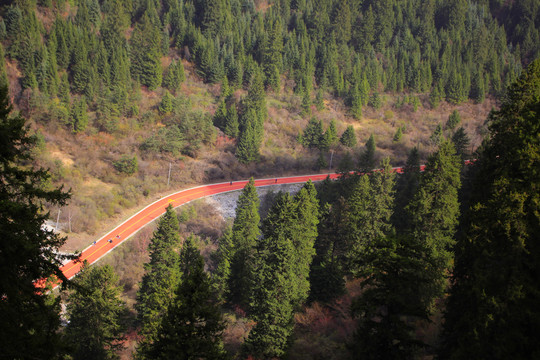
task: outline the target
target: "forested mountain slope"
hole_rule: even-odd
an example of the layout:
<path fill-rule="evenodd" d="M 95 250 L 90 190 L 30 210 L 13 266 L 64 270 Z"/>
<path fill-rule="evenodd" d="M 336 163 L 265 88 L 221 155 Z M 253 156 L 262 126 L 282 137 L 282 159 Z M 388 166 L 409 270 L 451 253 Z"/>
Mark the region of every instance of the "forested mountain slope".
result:
<path fill-rule="evenodd" d="M 75 190 L 71 206 L 60 215 L 66 231 L 93 232 L 97 222 L 137 204 L 141 197 L 165 190 L 168 182 L 172 186 L 262 173 L 326 167 L 335 151 L 334 167 L 352 147 L 355 167 L 359 147 L 374 133 L 380 155 L 393 155 L 394 161 L 403 162 L 408 149 L 417 144 L 423 156 L 432 151 L 453 107 L 457 107 L 463 115 L 463 125 L 472 140 L 471 148 L 479 145 L 482 133 L 481 123 L 496 99 L 521 71 L 521 67 L 538 54 L 538 7 L 534 1 L 517 3 L 450 1 L 342 1 L 162 0 L 14 0 L 0 7 L 0 38 L 3 52 L 0 81 L 9 84 L 11 97 L 22 114 L 31 121 L 43 142 L 37 158 L 54 173 L 53 181 L 62 181 Z M 350 125 L 357 140 L 303 142 L 301 134 L 312 114 L 328 130 L 333 119 L 337 137 Z M 173 176 L 167 180 L 169 165 Z M 455 130 L 447 129 L 447 137 Z"/>

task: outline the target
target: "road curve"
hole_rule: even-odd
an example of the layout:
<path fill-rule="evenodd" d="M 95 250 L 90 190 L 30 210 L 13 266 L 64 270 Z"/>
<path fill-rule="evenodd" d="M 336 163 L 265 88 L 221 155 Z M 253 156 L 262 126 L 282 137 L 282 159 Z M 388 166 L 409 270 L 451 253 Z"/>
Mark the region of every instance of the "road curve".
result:
<path fill-rule="evenodd" d="M 129 238 L 146 225 L 165 213 L 166 209 L 170 203 L 175 208 L 194 200 L 217 194 L 240 190 L 244 188 L 248 180 L 227 182 L 205 185 L 179 191 L 166 196 L 156 201 L 145 207 L 99 239 L 95 241 L 92 245 L 83 250 L 79 258 L 66 263 L 60 269 L 68 279 L 73 278 L 80 270 L 83 262 L 86 261 L 91 264 L 97 261 L 120 244 Z M 333 173 L 331 174 L 321 174 L 261 179 L 255 180 L 255 186 L 258 187 L 300 183 L 304 183 L 310 180 L 314 182 L 322 181 L 328 177 L 333 180 L 338 178 L 339 174 Z M 391 170 L 399 173 L 403 172 L 403 168 L 396 167 Z M 421 172 L 425 169 L 421 166 Z"/>

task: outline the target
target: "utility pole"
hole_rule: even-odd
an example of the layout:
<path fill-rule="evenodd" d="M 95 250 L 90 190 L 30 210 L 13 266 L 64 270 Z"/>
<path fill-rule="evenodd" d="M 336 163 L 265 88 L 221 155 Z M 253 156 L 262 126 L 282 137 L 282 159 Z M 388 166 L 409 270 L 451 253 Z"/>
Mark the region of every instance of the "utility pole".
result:
<path fill-rule="evenodd" d="M 331 154 L 329 169 L 330 172 L 332 168 L 333 154 L 334 156 L 334 150 L 330 150 Z"/>
<path fill-rule="evenodd" d="M 58 212 L 57 219 L 55 228 L 55 232 L 58 232 L 59 219 L 61 211 L 59 207 Z"/>
<path fill-rule="evenodd" d="M 168 188 L 170 183 L 170 179 L 171 171 L 172 164 L 170 161 L 169 165 L 168 178 L 167 182 L 167 186 Z"/>

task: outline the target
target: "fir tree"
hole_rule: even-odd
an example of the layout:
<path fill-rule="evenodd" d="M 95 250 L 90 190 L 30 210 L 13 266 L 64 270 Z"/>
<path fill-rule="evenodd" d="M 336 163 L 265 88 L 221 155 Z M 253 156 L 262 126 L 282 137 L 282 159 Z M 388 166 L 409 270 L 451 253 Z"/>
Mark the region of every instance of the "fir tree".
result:
<path fill-rule="evenodd" d="M 159 106 L 159 112 L 163 115 L 169 114 L 172 112 L 173 108 L 173 98 L 169 91 L 165 90 L 161 103 Z"/>
<path fill-rule="evenodd" d="M 223 302 L 229 298 L 229 283 L 231 272 L 231 263 L 234 252 L 234 246 L 232 240 L 232 228 L 227 228 L 223 235 L 219 240 L 217 251 L 213 254 L 213 258 L 216 264 L 216 268 L 212 275 L 212 286 L 218 301 Z"/>
<path fill-rule="evenodd" d="M 461 117 L 458 111 L 456 110 L 454 110 L 450 115 L 446 124 L 445 128 L 450 130 L 454 130 L 456 127 L 461 121 Z"/>
<path fill-rule="evenodd" d="M 301 142 L 304 147 L 313 148 L 318 148 L 323 140 L 323 129 L 321 120 L 316 120 L 315 118 L 311 118 L 306 126 L 303 133 L 301 137 Z"/>
<path fill-rule="evenodd" d="M 127 306 L 121 298 L 121 290 L 118 276 L 110 265 L 89 268 L 85 265 L 74 282 L 76 286 L 74 291 L 69 295 L 67 310 L 69 318 L 69 323 L 65 331 L 65 338 L 70 347 L 73 359 L 112 359 L 117 357 L 116 353 L 124 347 L 122 342 L 127 320 Z"/>
<path fill-rule="evenodd" d="M 149 359 L 226 359 L 221 339 L 221 334 L 225 327 L 219 307 L 213 301 L 210 278 L 204 270 L 204 260 L 200 253 L 193 243 L 192 237 L 188 237 L 184 242 L 180 256 L 181 260 L 179 270 L 182 274 L 180 282 L 176 289 L 174 298 L 164 318 L 157 334 L 155 342 L 151 346 L 149 353 Z"/>
<path fill-rule="evenodd" d="M 411 220 L 406 210 L 406 207 L 413 198 L 418 189 L 420 178 L 420 161 L 418 149 L 415 146 L 409 153 L 406 164 L 403 169 L 403 173 L 398 176 L 396 184 L 396 196 L 394 206 L 394 212 L 392 218 L 392 223 L 396 229 L 396 234 L 402 234 L 411 230 Z"/>
<path fill-rule="evenodd" d="M 226 135 L 232 138 L 237 138 L 239 133 L 239 125 L 237 112 L 235 103 L 234 105 L 233 103 L 227 110 L 227 114 L 225 120 L 225 126 L 224 130 L 223 130 Z"/>
<path fill-rule="evenodd" d="M 394 197 L 394 173 L 391 172 L 391 168 L 388 157 L 382 161 L 383 171 L 361 176 L 355 183 L 347 200 L 346 221 L 345 225 L 347 230 L 346 233 L 348 268 L 354 275 L 358 275 L 363 269 L 365 265 L 365 261 L 364 256 L 371 251 L 375 243 L 390 233 L 391 228 L 390 218 L 392 214 Z"/>
<path fill-rule="evenodd" d="M 375 140 L 373 134 L 371 134 L 370 137 L 366 143 L 364 152 L 360 155 L 359 166 L 360 172 L 366 173 L 372 171 L 375 166 L 375 157 L 376 147 Z"/>
<path fill-rule="evenodd" d="M 412 233 L 415 240 L 427 251 L 426 256 L 432 257 L 437 265 L 434 269 L 433 282 L 426 291 L 433 300 L 437 297 L 442 295 L 445 289 L 447 271 L 451 266 L 453 258 L 452 249 L 459 214 L 458 191 L 461 185 L 460 175 L 461 169 L 461 160 L 456 154 L 453 144 L 445 140 L 440 146 L 437 152 L 430 157 L 420 180 L 419 188 L 408 208 L 412 223 Z"/>
<path fill-rule="evenodd" d="M 540 105 L 538 96 L 540 89 L 540 61 L 535 60 L 508 90 L 508 96 L 502 103 L 500 109 L 491 113 L 488 122 L 490 133 L 477 162 L 478 170 L 474 184 L 470 210 L 464 218 L 464 232 L 455 247 L 455 264 L 452 281 L 453 285 L 447 307 L 443 345 L 439 356 L 444 359 L 457 359 L 466 356 L 480 359 L 497 358 L 508 358 L 525 359 L 540 353 L 539 344 L 533 334 L 539 330 L 539 310 L 536 304 L 540 301 L 538 281 L 539 263 L 538 232 L 540 228 L 539 207 L 539 180 L 540 129 L 538 120 Z"/>
<path fill-rule="evenodd" d="M 36 289 L 36 282 L 54 275 L 66 282 L 67 280 L 59 269 L 63 261 L 70 258 L 57 252 L 66 240 L 52 231 L 43 228 L 43 224 L 50 215 L 44 211 L 44 203 L 63 206 L 70 195 L 59 189 L 52 189 L 46 185 L 50 177 L 47 171 L 42 169 L 29 168 L 25 165 L 32 162 L 32 149 L 38 139 L 30 135 L 23 118 L 19 116 L 10 116 L 11 108 L 6 87 L 0 87 L 0 135 L 3 141 L 0 151 L 0 175 L 3 180 L 0 184 L 0 232 L 3 239 L 0 243 L 0 293 L 2 297 L 0 304 L 0 347 L 5 358 L 55 358 L 60 351 L 58 331 L 60 323 L 60 312 L 59 301 Z"/>
<path fill-rule="evenodd" d="M 338 142 L 339 138 L 337 134 L 337 130 L 335 122 L 336 121 L 332 119 L 324 134 L 324 140 L 326 151 L 327 149 L 335 147 Z"/>
<path fill-rule="evenodd" d="M 178 265 L 179 257 L 175 250 L 181 244 L 178 232 L 179 226 L 178 219 L 171 205 L 169 205 L 160 221 L 149 246 L 150 258 L 149 262 L 145 264 L 146 273 L 143 277 L 137 296 L 136 308 L 141 326 L 140 333 L 144 338 L 138 349 L 138 354 L 143 357 L 147 355 L 152 343 L 156 340 L 161 321 L 174 297 L 174 292 L 179 281 Z"/>
<path fill-rule="evenodd" d="M 72 104 L 70 114 L 71 121 L 70 125 L 71 129 L 74 133 L 78 133 L 83 132 L 86 128 L 88 124 L 87 106 L 84 98 L 80 98 Z"/>
<path fill-rule="evenodd" d="M 457 155 L 458 155 L 464 160 L 465 160 L 469 153 L 468 149 L 470 142 L 469 136 L 467 134 L 464 128 L 460 127 L 452 136 L 451 140 L 456 150 Z"/>
<path fill-rule="evenodd" d="M 252 317 L 256 325 L 250 332 L 244 344 L 244 352 L 257 358 L 270 358 L 279 357 L 283 355 L 293 328 L 293 318 L 295 305 L 292 301 L 295 294 L 296 278 L 294 267 L 295 258 L 293 243 L 288 236 L 290 221 L 294 216 L 294 205 L 291 196 L 287 193 L 280 193 L 263 224 L 263 238 L 258 241 L 257 248 L 257 258 L 253 281 L 253 287 L 251 301 Z"/>
<path fill-rule="evenodd" d="M 352 125 L 348 125 L 345 131 L 340 138 L 340 142 L 345 146 L 352 148 L 352 147 L 356 146 L 357 143 L 356 136 L 354 129 Z"/>
<path fill-rule="evenodd" d="M 232 230 L 232 244 L 233 252 L 231 256 L 231 271 L 229 288 L 231 301 L 236 304 L 245 307 L 249 304 L 251 283 L 254 269 L 254 257 L 257 240 L 260 233 L 259 228 L 260 217 L 259 212 L 259 199 L 254 184 L 253 177 L 244 188 L 237 202 L 236 215 Z"/>

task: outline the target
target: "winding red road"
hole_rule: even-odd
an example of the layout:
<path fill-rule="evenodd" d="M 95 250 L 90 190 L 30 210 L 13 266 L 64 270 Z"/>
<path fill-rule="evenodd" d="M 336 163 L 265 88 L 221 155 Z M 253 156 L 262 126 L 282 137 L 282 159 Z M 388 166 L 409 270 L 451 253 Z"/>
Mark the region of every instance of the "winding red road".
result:
<path fill-rule="evenodd" d="M 95 262 L 112 250 L 117 246 L 132 236 L 139 230 L 165 213 L 166 208 L 170 203 L 175 208 L 194 200 L 213 195 L 243 189 L 249 180 L 236 181 L 220 183 L 200 186 L 176 192 L 162 198 L 147 206 L 138 212 L 83 250 L 79 258 L 62 265 L 61 270 L 68 279 L 73 277 L 80 271 L 82 264 L 85 260 L 91 264 Z M 297 176 L 255 180 L 255 186 L 258 187 L 300 183 L 304 183 L 310 180 L 314 182 L 323 180 L 328 176 L 332 179 L 338 178 L 340 174 L 318 174 L 314 175 Z M 400 167 L 395 167 L 392 171 L 400 173 L 404 170 Z M 422 172 L 425 166 L 421 166 Z"/>

